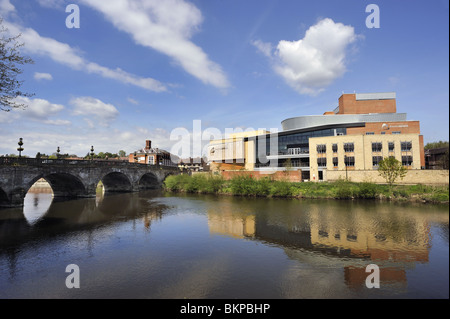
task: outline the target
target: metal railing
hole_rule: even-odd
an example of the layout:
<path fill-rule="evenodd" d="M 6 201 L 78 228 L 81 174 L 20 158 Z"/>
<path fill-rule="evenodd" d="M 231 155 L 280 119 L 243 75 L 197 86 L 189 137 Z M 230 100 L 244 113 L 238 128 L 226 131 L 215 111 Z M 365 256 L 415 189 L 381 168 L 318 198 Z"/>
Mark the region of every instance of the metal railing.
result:
<path fill-rule="evenodd" d="M 92 167 L 92 166 L 99 167 L 117 166 L 124 167 L 141 167 L 150 166 L 168 168 L 177 168 L 169 165 L 148 165 L 137 163 L 131 163 L 127 161 L 119 160 L 100 160 L 96 159 L 92 160 L 59 159 L 37 158 L 15 157 L 0 157 L 0 166 L 46 166 L 46 165 L 71 167 L 75 166 Z"/>

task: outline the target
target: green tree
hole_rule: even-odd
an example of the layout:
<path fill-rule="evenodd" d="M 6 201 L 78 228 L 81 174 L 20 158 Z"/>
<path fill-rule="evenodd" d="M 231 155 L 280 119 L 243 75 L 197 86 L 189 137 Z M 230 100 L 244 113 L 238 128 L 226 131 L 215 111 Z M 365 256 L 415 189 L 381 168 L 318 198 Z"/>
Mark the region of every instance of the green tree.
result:
<path fill-rule="evenodd" d="M 406 168 L 402 166 L 402 163 L 393 157 L 386 157 L 388 158 L 384 158 L 381 162 L 380 160 L 378 168 L 379 175 L 383 177 L 389 185 L 390 189 L 399 176 L 402 180 L 403 179 L 407 172 Z"/>
<path fill-rule="evenodd" d="M 20 65 L 31 64 L 35 62 L 32 59 L 21 55 L 20 49 L 24 44 L 18 42 L 18 38 L 22 35 L 20 34 L 13 37 L 8 35 L 8 29 L 2 25 L 4 19 L 0 18 L 0 110 L 7 112 L 14 108 L 23 108 L 27 105 L 17 102 L 16 98 L 21 97 L 29 97 L 34 95 L 20 91 L 20 88 L 24 81 L 20 81 L 16 78 L 24 72 L 20 67 Z"/>
<path fill-rule="evenodd" d="M 121 157 L 125 157 L 126 156 L 126 152 L 123 150 L 121 150 L 118 152 L 118 156 Z"/>
<path fill-rule="evenodd" d="M 439 148 L 449 148 L 449 142 L 447 141 L 439 141 L 437 142 L 431 142 L 426 144 L 424 148 L 425 150 Z"/>

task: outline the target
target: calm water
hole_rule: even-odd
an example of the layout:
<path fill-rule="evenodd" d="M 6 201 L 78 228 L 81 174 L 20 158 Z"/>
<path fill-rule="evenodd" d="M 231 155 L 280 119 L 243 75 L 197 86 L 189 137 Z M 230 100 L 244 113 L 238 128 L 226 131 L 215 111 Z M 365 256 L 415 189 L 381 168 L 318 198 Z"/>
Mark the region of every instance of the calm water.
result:
<path fill-rule="evenodd" d="M 27 195 L 24 209 L 0 210 L 0 298 L 449 298 L 449 206 L 434 206 L 367 202 L 270 199 L 254 199 L 230 197 L 169 195 L 156 191 L 131 194 L 124 194 L 63 202 L 52 202 L 52 194 L 39 193 Z M 364 271 L 368 264 L 377 264 L 380 270 L 380 288 L 368 289 L 364 283 L 368 274 Z M 65 270 L 68 264 L 77 264 L 80 270 L 80 289 L 68 289 L 65 284 L 68 274 Z"/>

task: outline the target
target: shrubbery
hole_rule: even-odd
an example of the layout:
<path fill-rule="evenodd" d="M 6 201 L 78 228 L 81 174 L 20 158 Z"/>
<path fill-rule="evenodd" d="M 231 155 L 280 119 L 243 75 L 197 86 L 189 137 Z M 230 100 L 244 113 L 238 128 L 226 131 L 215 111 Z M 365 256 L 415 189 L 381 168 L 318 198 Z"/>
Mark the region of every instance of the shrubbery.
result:
<path fill-rule="evenodd" d="M 448 202 L 449 198 L 449 187 L 436 187 L 421 185 L 398 185 L 393 188 L 386 185 L 381 185 L 368 182 L 356 183 L 345 180 L 339 180 L 335 182 L 326 182 L 316 183 L 312 182 L 298 183 L 272 180 L 269 176 L 259 179 L 249 176 L 237 176 L 227 181 L 220 176 L 197 174 L 192 176 L 186 175 L 176 175 L 167 177 L 164 183 L 165 190 L 176 192 L 200 193 L 217 194 L 229 194 L 243 196 L 284 197 L 311 198 L 359 199 L 373 199 L 378 198 L 403 199 L 414 198 L 420 200 L 436 202 Z"/>

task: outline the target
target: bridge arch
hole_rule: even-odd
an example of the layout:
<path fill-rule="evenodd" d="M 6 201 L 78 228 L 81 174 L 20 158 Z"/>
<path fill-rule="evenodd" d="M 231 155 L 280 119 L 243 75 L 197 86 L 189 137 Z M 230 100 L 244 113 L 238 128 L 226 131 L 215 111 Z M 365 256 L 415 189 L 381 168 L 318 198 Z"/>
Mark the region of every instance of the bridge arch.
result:
<path fill-rule="evenodd" d="M 141 176 L 138 182 L 138 184 L 139 190 L 150 189 L 155 189 L 160 187 L 161 183 L 159 179 L 155 174 L 151 172 L 147 172 Z"/>
<path fill-rule="evenodd" d="M 43 177 L 50 185 L 53 191 L 54 197 L 58 197 L 73 198 L 82 197 L 86 195 L 86 188 L 80 178 L 74 175 L 66 173 L 52 173 L 48 174 L 44 174 L 37 177 L 34 180 L 28 187 L 26 191 L 38 180 Z"/>
<path fill-rule="evenodd" d="M 8 205 L 9 203 L 9 199 L 7 194 L 1 187 L 0 189 L 0 207 L 3 207 Z"/>
<path fill-rule="evenodd" d="M 130 178 L 125 174 L 121 172 L 110 172 L 108 173 L 102 177 L 101 181 L 102 181 L 104 187 L 105 193 L 122 192 L 131 192 L 133 191 L 133 187 Z"/>

